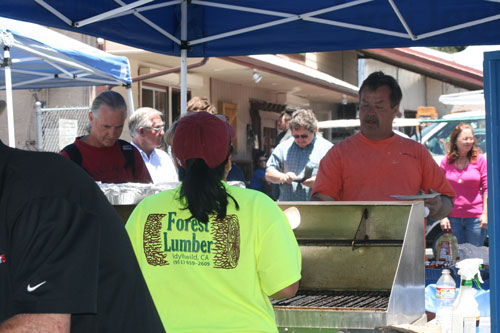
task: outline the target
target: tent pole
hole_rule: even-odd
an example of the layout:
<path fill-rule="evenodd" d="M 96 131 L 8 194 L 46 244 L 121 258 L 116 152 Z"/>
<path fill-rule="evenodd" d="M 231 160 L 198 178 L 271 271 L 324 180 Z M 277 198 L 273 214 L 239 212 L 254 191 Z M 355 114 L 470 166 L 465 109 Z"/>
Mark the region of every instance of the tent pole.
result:
<path fill-rule="evenodd" d="M 180 73 L 181 87 L 181 117 L 187 113 L 187 47 L 186 43 L 187 39 L 187 1 L 183 0 L 181 4 L 181 69 Z"/>
<path fill-rule="evenodd" d="M 4 60 L 3 64 L 5 72 L 5 84 L 6 96 L 7 114 L 8 130 L 9 146 L 15 148 L 15 133 L 13 113 L 13 105 L 12 88 L 11 71 L 11 67 L 10 51 L 8 46 L 4 46 Z"/>
<path fill-rule="evenodd" d="M 187 112 L 187 55 L 186 57 L 187 50 L 181 50 L 181 116 L 185 115 Z"/>
<path fill-rule="evenodd" d="M 130 84 L 131 85 L 127 85 L 126 88 L 128 96 L 128 100 L 129 106 L 130 115 L 132 115 L 134 112 L 133 93 L 132 95 L 132 85 Z"/>
<path fill-rule="evenodd" d="M 41 107 L 42 109 L 42 104 L 39 100 L 35 103 L 36 107 L 36 113 L 37 133 L 37 147 L 38 151 L 42 151 L 43 149 L 43 144 L 42 125 L 42 112 Z"/>

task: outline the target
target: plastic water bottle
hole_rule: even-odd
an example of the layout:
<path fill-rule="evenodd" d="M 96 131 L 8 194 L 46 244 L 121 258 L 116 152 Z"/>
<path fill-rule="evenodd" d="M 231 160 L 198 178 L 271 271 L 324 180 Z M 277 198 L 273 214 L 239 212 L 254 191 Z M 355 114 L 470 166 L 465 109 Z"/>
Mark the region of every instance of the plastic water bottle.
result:
<path fill-rule="evenodd" d="M 452 328 L 452 310 L 453 304 L 455 300 L 456 294 L 456 284 L 453 278 L 451 277 L 449 269 L 443 269 L 441 276 L 437 282 L 436 287 L 436 300 L 437 304 L 436 319 L 437 323 L 440 327 L 442 333 L 450 333 Z"/>

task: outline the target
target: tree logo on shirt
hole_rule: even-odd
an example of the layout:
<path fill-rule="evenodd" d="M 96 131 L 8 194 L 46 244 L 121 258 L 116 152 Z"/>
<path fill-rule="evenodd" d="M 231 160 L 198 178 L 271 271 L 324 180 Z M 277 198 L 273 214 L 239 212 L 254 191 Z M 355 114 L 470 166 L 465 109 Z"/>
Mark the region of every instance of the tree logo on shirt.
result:
<path fill-rule="evenodd" d="M 202 266 L 211 267 L 210 260 L 213 264 L 212 268 L 227 269 L 233 269 L 237 267 L 240 254 L 240 229 L 238 217 L 234 214 L 228 215 L 222 220 L 212 219 L 208 224 L 200 222 L 193 218 L 185 220 L 176 217 L 176 212 L 169 212 L 165 214 L 149 214 L 144 225 L 143 242 L 144 253 L 148 264 L 153 266 L 180 265 Z M 200 233 L 210 233 L 212 240 L 207 240 L 199 237 Z M 167 260 L 169 254 L 172 261 Z"/>
<path fill-rule="evenodd" d="M 143 241 L 144 253 L 147 261 L 150 265 L 154 266 L 158 266 L 169 265 L 167 258 L 167 254 L 162 251 L 162 243 L 161 230 L 162 226 L 161 219 L 167 214 L 150 214 L 147 218 L 144 228 Z"/>
<path fill-rule="evenodd" d="M 214 256 L 213 258 L 214 268 L 233 269 L 237 267 L 240 253 L 240 228 L 238 219 L 236 215 L 232 214 L 233 215 L 228 215 L 222 220 L 213 220 L 211 223 L 212 227 L 211 231 L 214 241 Z"/>

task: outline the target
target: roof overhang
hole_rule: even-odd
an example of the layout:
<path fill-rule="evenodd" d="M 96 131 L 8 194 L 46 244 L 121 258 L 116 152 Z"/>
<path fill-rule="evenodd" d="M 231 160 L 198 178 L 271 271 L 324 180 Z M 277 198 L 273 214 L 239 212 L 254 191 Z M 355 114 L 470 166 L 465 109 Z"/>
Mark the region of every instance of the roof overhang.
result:
<path fill-rule="evenodd" d="M 287 60 L 281 57 L 274 55 L 252 55 L 250 56 L 244 56 L 222 57 L 222 59 L 249 67 L 276 74 L 294 80 L 309 84 L 335 92 L 346 95 L 350 99 L 354 98 L 356 101 L 358 97 L 358 87 L 336 78 L 330 75 L 307 66 Z"/>
<path fill-rule="evenodd" d="M 189 74 L 201 75 L 238 85 L 269 90 L 278 93 L 291 94 L 311 102 L 326 103 L 356 103 L 358 99 L 358 87 L 308 66 L 289 60 L 284 57 L 276 55 L 261 55 L 257 56 L 210 57 L 205 65 L 189 70 Z M 140 67 L 150 67 L 153 72 L 167 69 L 178 68 L 180 58 L 160 54 L 138 49 L 112 42 L 106 40 L 105 50 L 113 54 L 126 56 L 132 61 L 137 61 Z M 252 69 L 258 70 L 264 78 L 257 84 L 252 81 Z M 176 85 L 180 84 L 178 72 L 171 72 L 169 81 Z M 203 58 L 188 58 L 188 66 L 201 60 Z M 148 80 L 154 83 L 154 79 Z"/>
<path fill-rule="evenodd" d="M 431 55 L 409 48 L 397 48 L 395 49 L 367 49 L 359 50 L 360 55 L 368 57 L 428 76 L 437 80 L 443 81 L 469 90 L 478 90 L 483 88 L 483 75 L 482 71 Z"/>

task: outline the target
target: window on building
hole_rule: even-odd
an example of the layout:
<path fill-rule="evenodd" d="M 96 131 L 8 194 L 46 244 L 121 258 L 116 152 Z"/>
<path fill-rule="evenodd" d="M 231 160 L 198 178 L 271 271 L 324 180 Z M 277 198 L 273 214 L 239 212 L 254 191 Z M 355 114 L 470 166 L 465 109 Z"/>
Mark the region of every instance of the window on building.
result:
<path fill-rule="evenodd" d="M 180 89 L 143 82 L 142 84 L 141 95 L 141 107 L 150 107 L 158 110 L 162 112 L 166 123 L 169 127 L 173 121 L 179 119 L 181 107 Z M 187 91 L 187 97 L 188 101 L 191 97 L 191 92 Z"/>
<path fill-rule="evenodd" d="M 178 119 L 179 119 L 181 111 L 181 94 L 180 89 L 172 88 L 171 87 L 172 103 L 172 120 L 174 121 Z M 191 92 L 187 90 L 187 100 L 188 102 L 191 98 Z"/>
<path fill-rule="evenodd" d="M 272 150 L 277 144 L 276 140 L 277 134 L 277 124 L 281 113 L 276 112 L 262 111 L 258 111 L 261 119 L 262 149 L 267 155 L 270 155 Z"/>
<path fill-rule="evenodd" d="M 141 107 L 150 107 L 158 110 L 163 113 L 165 119 L 168 119 L 168 87 L 143 83 L 142 88 L 142 92 Z"/>

